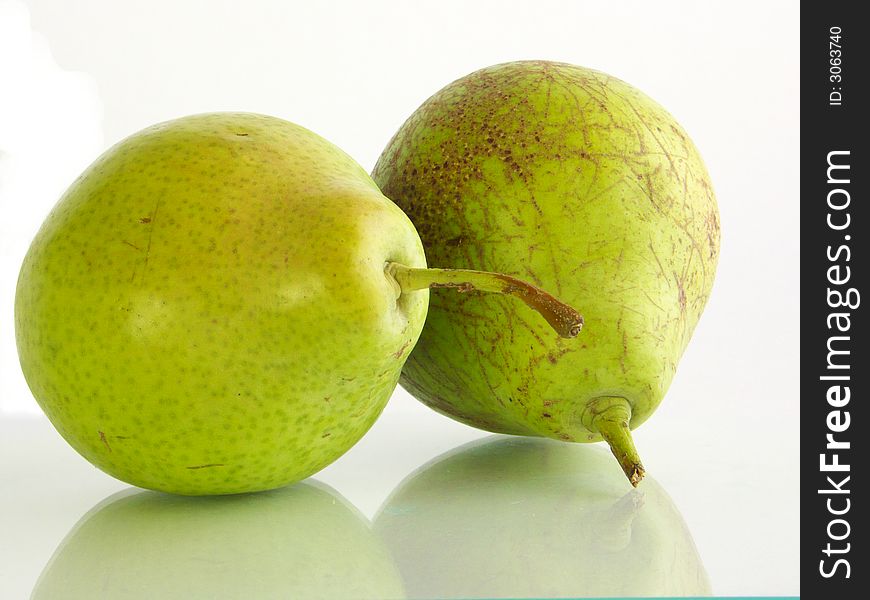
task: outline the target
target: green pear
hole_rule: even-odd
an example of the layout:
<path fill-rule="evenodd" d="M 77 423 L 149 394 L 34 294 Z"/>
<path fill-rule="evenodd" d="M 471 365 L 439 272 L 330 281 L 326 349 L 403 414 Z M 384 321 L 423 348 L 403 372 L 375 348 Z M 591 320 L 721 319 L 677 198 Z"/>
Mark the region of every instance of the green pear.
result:
<path fill-rule="evenodd" d="M 524 277 L 582 311 L 586 324 L 582 338 L 567 341 L 546 335 L 524 306 L 505 304 L 500 297 L 433 297 L 424 331 L 403 370 L 401 383 L 422 402 L 465 423 L 496 432 L 547 437 L 574 442 L 607 441 L 629 479 L 636 485 L 645 473 L 629 432 L 645 421 L 661 402 L 711 291 L 719 252 L 719 221 L 717 205 L 705 166 L 691 140 L 669 113 L 637 89 L 602 72 L 560 63 L 534 61 L 503 64 L 478 71 L 450 84 L 426 101 L 400 128 L 376 163 L 372 176 L 383 192 L 406 212 L 420 232 L 429 261 L 448 268 L 484 269 Z"/>
<path fill-rule="evenodd" d="M 708 577 L 691 536 L 681 516 L 664 490 L 649 477 L 641 489 L 633 489 L 618 470 L 612 468 L 612 458 L 600 448 L 532 438 L 498 437 L 472 442 L 431 461 L 402 482 L 380 509 L 373 527 L 393 554 L 409 598 L 510 598 L 694 596 L 711 594 Z"/>
<path fill-rule="evenodd" d="M 430 285 L 449 285 L 458 274 L 427 269 L 417 231 L 400 209 L 384 197 L 363 168 L 335 146 L 306 129 L 274 117 L 241 113 L 216 113 L 187 117 L 146 128 L 109 149 L 72 184 L 41 227 L 21 267 L 16 299 L 16 334 L 21 365 L 33 394 L 60 434 L 86 459 L 113 476 L 137 486 L 182 494 L 225 494 L 270 489 L 306 478 L 343 454 L 370 428 L 395 388 L 402 367 L 423 326 Z M 483 290 L 509 286 L 492 274 L 470 274 Z M 511 283 L 509 292 L 530 301 L 548 295 Z M 575 332 L 576 313 L 551 310 L 554 319 Z"/>
<path fill-rule="evenodd" d="M 125 491 L 109 497 L 86 514 L 61 543 L 44 569 L 31 596 L 33 600 L 231 599 L 340 598 L 392 599 L 404 597 L 401 580 L 391 556 L 372 531 L 368 521 L 347 501 L 327 486 L 308 481 L 292 487 L 259 494 L 204 498 L 191 498 L 146 491 Z"/>

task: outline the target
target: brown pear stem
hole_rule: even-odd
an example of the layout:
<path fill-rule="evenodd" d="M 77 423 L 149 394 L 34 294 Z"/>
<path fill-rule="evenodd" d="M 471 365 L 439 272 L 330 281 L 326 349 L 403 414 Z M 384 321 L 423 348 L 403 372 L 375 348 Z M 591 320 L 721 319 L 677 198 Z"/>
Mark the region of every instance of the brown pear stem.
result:
<path fill-rule="evenodd" d="M 497 293 L 516 297 L 543 316 L 560 337 L 572 338 L 578 335 L 583 325 L 583 317 L 573 308 L 541 289 L 517 278 L 502 274 L 482 271 L 432 268 L 428 269 L 414 268 L 392 262 L 386 264 L 386 272 L 395 279 L 403 292 L 435 288 L 453 288 L 460 292 L 475 291 Z"/>

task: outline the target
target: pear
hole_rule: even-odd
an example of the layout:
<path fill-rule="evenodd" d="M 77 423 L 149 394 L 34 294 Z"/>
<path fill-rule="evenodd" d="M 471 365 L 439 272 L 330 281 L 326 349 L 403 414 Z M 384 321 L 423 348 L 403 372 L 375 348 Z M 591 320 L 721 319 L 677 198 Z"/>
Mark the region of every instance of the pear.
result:
<path fill-rule="evenodd" d="M 650 416 L 665 395 L 711 290 L 719 252 L 719 221 L 717 205 L 707 171 L 693 143 L 672 116 L 642 92 L 607 74 L 567 64 L 531 60 L 484 68 L 444 87 L 410 116 L 388 144 L 374 168 L 373 178 L 383 192 L 405 211 L 418 229 L 429 260 L 443 267 L 497 271 L 530 280 L 581 311 L 587 325 L 577 341 L 547 336 L 525 307 L 494 297 L 440 296 L 432 300 L 426 326 L 402 373 L 402 385 L 427 405 L 462 422 L 495 432 L 546 437 L 575 442 L 607 441 L 630 481 L 636 485 L 645 473 L 630 433 Z"/>
<path fill-rule="evenodd" d="M 461 447 L 431 461 L 401 482 L 374 518 L 374 529 L 394 556 L 409 598 L 465 598 L 648 597 L 697 596 L 710 594 L 710 582 L 687 525 L 665 491 L 650 477 L 640 489 L 633 489 L 617 469 L 612 468 L 612 459 L 603 449 L 542 439 L 493 436 Z"/>
<path fill-rule="evenodd" d="M 108 598 L 113 600 L 206 598 L 211 599 L 359 598 L 388 599 L 404 597 L 402 582 L 393 560 L 359 511 L 329 487 L 313 481 L 266 493 L 205 498 L 191 498 L 130 489 L 110 496 L 83 516 L 58 547 L 41 574 L 31 596 L 32 600 L 77 600 Z"/>
<path fill-rule="evenodd" d="M 396 386 L 401 368 L 423 327 L 430 285 L 451 285 L 456 273 L 427 269 L 420 238 L 403 212 L 383 196 L 364 169 L 338 148 L 304 128 L 270 116 L 242 113 L 215 113 L 187 117 L 145 128 L 108 150 L 75 181 L 49 215 L 32 244 L 20 271 L 15 308 L 17 342 L 22 370 L 35 397 L 59 433 L 86 459 L 116 478 L 141 487 L 188 495 L 237 493 L 270 489 L 306 478 L 341 456 L 370 428 Z M 481 289 L 510 292 L 530 302 L 549 296 L 531 287 L 502 282 L 495 274 L 467 274 Z M 552 299 L 550 320 L 573 332 L 578 317 Z"/>

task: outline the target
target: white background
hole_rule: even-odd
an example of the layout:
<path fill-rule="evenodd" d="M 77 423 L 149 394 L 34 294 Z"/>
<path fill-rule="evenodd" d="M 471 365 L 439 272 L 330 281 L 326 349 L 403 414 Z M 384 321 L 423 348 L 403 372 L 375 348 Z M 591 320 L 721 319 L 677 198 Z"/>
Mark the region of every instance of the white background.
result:
<path fill-rule="evenodd" d="M 369 169 L 392 134 L 423 100 L 449 82 L 480 67 L 511 60 L 535 58 L 565 61 L 604 70 L 639 87 L 665 106 L 685 127 L 705 157 L 719 200 L 723 235 L 721 261 L 713 294 L 668 395 L 658 412 L 635 435 L 649 471 L 674 499 L 693 534 L 716 594 L 799 594 L 798 556 L 799 302 L 799 70 L 798 2 L 590 2 L 582 1 L 488 2 L 269 2 L 61 0 L 0 1 L 0 437 L 0 589 L 11 590 L 9 598 L 25 597 L 57 543 L 85 510 L 124 485 L 91 468 L 54 434 L 29 393 L 18 368 L 13 329 L 13 297 L 18 268 L 34 233 L 62 191 L 101 151 L 125 136 L 155 122 L 201 111 L 240 110 L 269 113 L 301 124 L 331 140 Z M 353 450 L 318 475 L 370 517 L 401 478 L 431 458 L 483 433 L 440 417 L 398 389 L 380 421 Z"/>

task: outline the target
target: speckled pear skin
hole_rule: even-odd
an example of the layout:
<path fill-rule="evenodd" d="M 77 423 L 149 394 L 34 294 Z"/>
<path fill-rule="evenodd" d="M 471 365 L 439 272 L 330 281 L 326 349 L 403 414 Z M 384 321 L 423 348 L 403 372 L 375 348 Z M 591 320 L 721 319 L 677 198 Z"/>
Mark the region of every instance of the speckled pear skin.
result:
<path fill-rule="evenodd" d="M 471 425 L 497 432 L 541 436 L 580 442 L 602 439 L 587 423 L 589 407 L 598 399 L 626 398 L 631 407 L 630 427 L 635 428 L 648 418 L 663 398 L 710 293 L 719 253 L 719 215 L 709 176 L 695 146 L 674 118 L 641 91 L 604 73 L 567 64 L 529 60 L 482 69 L 448 85 L 425 102 L 402 126 L 378 160 L 372 176 L 383 192 L 407 213 L 420 233 L 430 263 L 441 267 L 491 270 L 530 280 L 579 310 L 586 324 L 577 339 L 559 339 L 525 307 L 493 295 L 433 295 L 425 330 L 404 369 L 400 383 L 431 408 Z"/>
<path fill-rule="evenodd" d="M 156 125 L 131 136 L 107 151 L 73 183 L 41 227 L 23 263 L 17 288 L 15 318 L 20 362 L 33 394 L 60 434 L 86 459 L 113 476 L 137 486 L 188 495 L 238 493 L 274 488 L 305 478 L 341 456 L 369 429 L 388 399 L 425 319 L 428 291 L 398 295 L 383 271 L 386 260 L 425 267 L 421 242 L 408 218 L 379 191 L 365 171 L 346 154 L 309 130 L 276 118 L 247 113 L 215 113 L 188 117 Z"/>

